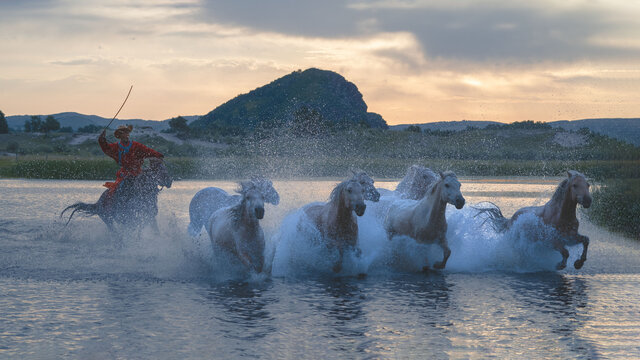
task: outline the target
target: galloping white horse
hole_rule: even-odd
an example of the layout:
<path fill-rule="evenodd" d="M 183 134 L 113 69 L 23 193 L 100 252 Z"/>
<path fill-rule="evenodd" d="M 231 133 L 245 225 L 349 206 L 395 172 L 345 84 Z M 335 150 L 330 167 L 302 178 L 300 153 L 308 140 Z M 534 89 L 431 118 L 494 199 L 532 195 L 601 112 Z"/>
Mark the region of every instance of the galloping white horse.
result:
<path fill-rule="evenodd" d="M 385 189 L 378 189 L 381 195 L 387 198 L 391 197 L 404 199 L 419 200 L 423 198 L 428 188 L 439 179 L 438 175 L 429 168 L 415 164 L 410 166 L 405 175 L 401 180 L 393 191 Z"/>
<path fill-rule="evenodd" d="M 551 199 L 544 206 L 535 206 L 520 208 L 510 219 L 504 217 L 499 208 L 475 208 L 482 213 L 488 213 L 493 226 L 498 231 L 503 232 L 510 228 L 518 217 L 528 213 L 534 214 L 542 220 L 545 224 L 555 228 L 558 233 L 551 241 L 552 247 L 561 254 L 562 260 L 556 266 L 557 270 L 565 269 L 569 253 L 565 246 L 570 245 L 583 244 L 583 250 L 580 258 L 574 262 L 574 267 L 580 270 L 586 261 L 589 242 L 589 238 L 578 233 L 579 222 L 576 216 L 576 210 L 577 204 L 581 204 L 584 208 L 589 208 L 592 202 L 592 198 L 589 189 L 590 185 L 583 174 L 570 169 L 567 173 L 567 178 L 561 181 Z"/>
<path fill-rule="evenodd" d="M 241 200 L 241 195 L 230 195 L 225 191 L 216 187 L 208 187 L 197 192 L 192 199 L 189 206 L 190 223 L 188 227 L 189 234 L 194 237 L 198 235 L 208 219 L 216 210 L 237 204 Z M 265 202 L 275 205 L 278 205 L 280 198 L 271 181 L 263 177 L 252 177 L 250 181 L 262 194 Z"/>
<path fill-rule="evenodd" d="M 446 221 L 445 212 L 447 203 L 454 205 L 457 209 L 461 209 L 465 204 L 465 200 L 460 191 L 461 185 L 454 172 L 448 171 L 440 174 L 440 179 L 430 187 L 422 199 L 416 202 L 412 201 L 400 201 L 392 204 L 386 217 L 384 225 L 390 240 L 396 235 L 404 235 L 412 238 L 422 244 L 438 243 L 443 248 L 443 260 L 434 264 L 434 268 L 443 270 L 451 253 L 447 241 L 446 234 L 448 225 Z M 428 263 L 423 269 L 428 269 Z"/>
<path fill-rule="evenodd" d="M 358 236 L 358 224 L 353 212 L 358 216 L 362 216 L 365 212 L 366 206 L 364 202 L 363 189 L 359 182 L 353 179 L 350 179 L 338 184 L 331 193 L 329 202 L 325 203 L 307 205 L 304 209 L 306 214 L 321 234 L 326 244 L 329 248 L 337 248 L 339 253 L 339 257 L 332 270 L 336 273 L 341 271 L 344 252 L 347 248 L 356 248 Z"/>
<path fill-rule="evenodd" d="M 362 187 L 363 197 L 364 195 L 364 200 L 368 200 L 374 202 L 378 202 L 380 199 L 380 194 L 378 190 L 374 185 L 374 181 L 366 172 L 362 171 L 354 171 L 353 174 L 352 180 L 359 182 Z"/>
<path fill-rule="evenodd" d="M 264 198 L 261 190 L 253 182 L 241 182 L 239 192 L 241 199 L 239 203 L 233 206 L 220 209 L 211 215 L 206 226 L 212 244 L 225 249 L 236 256 L 247 268 L 258 273 L 262 272 L 264 265 L 264 250 L 265 246 L 264 233 L 258 221 L 264 217 Z"/>
<path fill-rule="evenodd" d="M 423 166 L 413 164 L 408 170 L 407 173 L 399 183 L 397 186 L 395 191 L 401 198 L 406 199 L 419 200 L 423 198 L 428 188 L 439 179 L 437 174 L 430 169 Z"/>

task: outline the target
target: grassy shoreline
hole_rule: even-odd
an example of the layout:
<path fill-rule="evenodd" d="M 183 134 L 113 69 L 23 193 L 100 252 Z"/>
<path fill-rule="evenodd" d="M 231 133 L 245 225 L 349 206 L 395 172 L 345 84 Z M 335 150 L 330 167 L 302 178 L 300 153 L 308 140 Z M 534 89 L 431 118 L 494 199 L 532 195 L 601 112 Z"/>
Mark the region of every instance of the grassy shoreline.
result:
<path fill-rule="evenodd" d="M 275 178 L 314 178 L 344 176 L 354 169 L 363 169 L 376 178 L 401 178 L 411 164 L 420 164 L 436 170 L 453 170 L 460 176 L 562 176 L 569 169 L 574 169 L 596 179 L 615 178 L 640 178 L 640 160 L 580 160 L 576 161 L 558 160 L 469 160 L 414 158 L 356 158 L 311 157 L 303 158 L 277 157 L 218 156 L 206 158 L 187 157 L 166 159 L 167 166 L 174 177 L 178 179 L 217 179 L 221 180 L 244 178 L 256 174 L 262 174 Z M 0 178 L 57 179 L 94 180 L 112 178 L 119 167 L 113 160 L 105 157 L 35 156 L 25 156 L 17 158 L 0 158 Z"/>

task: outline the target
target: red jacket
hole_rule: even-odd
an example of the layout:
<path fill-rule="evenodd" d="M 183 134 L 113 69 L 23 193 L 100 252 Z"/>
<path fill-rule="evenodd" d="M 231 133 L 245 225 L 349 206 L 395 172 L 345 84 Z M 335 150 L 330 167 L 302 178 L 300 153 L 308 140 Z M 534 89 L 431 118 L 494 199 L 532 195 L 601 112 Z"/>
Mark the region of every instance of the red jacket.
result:
<path fill-rule="evenodd" d="M 134 176 L 139 176 L 142 172 L 142 166 L 145 158 L 153 157 L 158 158 L 163 158 L 163 154 L 156 151 L 137 142 L 130 140 L 128 146 L 123 146 L 120 142 L 108 143 L 104 137 L 99 137 L 99 143 L 101 148 L 104 153 L 115 160 L 120 166 L 120 168 L 116 174 L 116 183 L 106 183 L 105 186 L 111 188 L 115 188 L 125 177 Z"/>

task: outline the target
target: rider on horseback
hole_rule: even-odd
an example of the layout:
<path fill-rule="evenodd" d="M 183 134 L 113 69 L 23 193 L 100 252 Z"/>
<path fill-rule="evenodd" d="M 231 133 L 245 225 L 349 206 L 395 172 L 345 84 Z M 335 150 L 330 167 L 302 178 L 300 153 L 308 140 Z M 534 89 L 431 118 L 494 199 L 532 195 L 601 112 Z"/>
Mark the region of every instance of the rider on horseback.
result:
<path fill-rule="evenodd" d="M 99 136 L 98 141 L 101 148 L 104 153 L 115 160 L 120 167 L 116 174 L 116 182 L 107 182 L 103 185 L 109 189 L 107 199 L 110 203 L 113 195 L 123 181 L 136 177 L 142 173 L 142 166 L 145 158 L 155 158 L 162 159 L 164 155 L 142 144 L 129 139 L 129 135 L 133 128 L 132 124 L 126 126 L 120 125 L 114 132 L 114 136 L 121 141 L 108 144 L 106 137 L 106 128 Z"/>

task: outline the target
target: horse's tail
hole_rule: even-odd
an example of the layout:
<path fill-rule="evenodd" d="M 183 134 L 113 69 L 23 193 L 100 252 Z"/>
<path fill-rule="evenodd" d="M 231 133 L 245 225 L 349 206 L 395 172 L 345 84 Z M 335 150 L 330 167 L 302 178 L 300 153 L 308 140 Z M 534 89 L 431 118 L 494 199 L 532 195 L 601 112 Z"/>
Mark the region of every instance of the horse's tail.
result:
<path fill-rule="evenodd" d="M 498 232 L 502 232 L 506 231 L 509 227 L 510 223 L 509 219 L 505 218 L 498 206 L 492 203 L 488 202 L 488 203 L 493 206 L 487 207 L 472 206 L 476 211 L 477 209 L 477 214 L 473 217 L 476 217 L 482 214 L 488 214 L 483 224 L 488 221 L 494 230 Z"/>
<path fill-rule="evenodd" d="M 69 223 L 76 212 L 78 212 L 85 216 L 91 216 L 99 214 L 99 208 L 98 203 L 89 204 L 89 203 L 78 202 L 74 204 L 67 207 L 61 212 L 60 217 L 64 216 L 65 212 L 72 209 L 73 210 L 70 215 L 65 225 Z"/>

